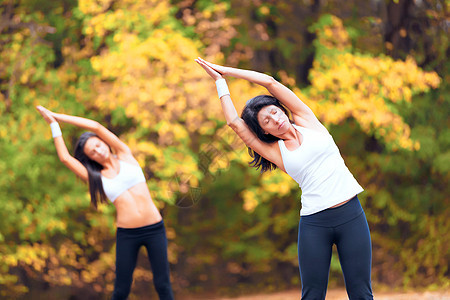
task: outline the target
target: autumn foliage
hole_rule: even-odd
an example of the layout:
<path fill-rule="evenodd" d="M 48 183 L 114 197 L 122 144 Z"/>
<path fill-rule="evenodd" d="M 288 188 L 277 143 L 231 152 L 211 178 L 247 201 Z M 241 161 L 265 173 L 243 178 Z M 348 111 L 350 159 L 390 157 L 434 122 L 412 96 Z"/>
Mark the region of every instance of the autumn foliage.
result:
<path fill-rule="evenodd" d="M 97 212 L 89 205 L 88 188 L 58 161 L 48 127 L 33 107 L 39 104 L 55 111 L 92 118 L 106 125 L 129 145 L 144 169 L 153 198 L 163 213 L 166 222 L 173 283 L 176 294 L 216 291 L 230 293 L 298 287 L 299 281 L 296 244 L 301 192 L 294 180 L 280 171 L 262 174 L 248 167 L 249 157 L 245 147 L 225 124 L 213 82 L 193 61 L 198 55 L 215 62 L 267 72 L 288 86 L 309 105 L 333 135 L 350 169 L 366 191 L 360 196 L 372 232 L 374 286 L 419 287 L 435 288 L 448 286 L 449 208 L 448 197 L 450 154 L 448 79 L 448 62 L 443 55 L 449 49 L 443 32 L 428 24 L 438 24 L 443 16 L 430 0 L 428 10 L 421 24 L 431 40 L 407 49 L 379 33 L 376 25 L 393 21 L 362 13 L 365 4 L 361 4 L 361 19 L 347 17 L 352 8 L 345 5 L 336 10 L 338 0 L 317 8 L 291 1 L 220 1 L 137 0 L 23 1 L 19 3 L 3 0 L 0 4 L 0 191 L 0 297 L 12 298 L 48 295 L 48 299 L 66 299 L 73 294 L 108 298 L 113 289 L 115 252 L 114 205 L 101 206 Z M 267 91 L 247 82 L 229 78 L 228 83 L 234 101 L 239 111 L 249 98 Z M 139 261 L 134 276 L 133 297 L 148 296 L 152 273 L 145 259 Z M 66 143 L 71 148 L 81 131 L 63 124 L 62 129 Z M 332 259 L 330 282 L 336 285 L 342 284 L 338 260 Z M 413 27 L 398 34 L 414 35 Z"/>

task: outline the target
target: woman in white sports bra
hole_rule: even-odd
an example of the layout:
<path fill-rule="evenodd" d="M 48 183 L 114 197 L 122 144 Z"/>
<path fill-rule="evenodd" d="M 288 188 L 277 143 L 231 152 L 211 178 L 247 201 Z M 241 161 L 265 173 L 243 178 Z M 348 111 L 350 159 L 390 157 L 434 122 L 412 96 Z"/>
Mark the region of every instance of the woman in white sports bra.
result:
<path fill-rule="evenodd" d="M 88 182 L 92 205 L 96 208 L 99 202 L 108 203 L 107 197 L 115 205 L 116 209 L 117 240 L 116 245 L 116 275 L 114 291 L 112 299 L 126 299 L 129 295 L 132 282 L 132 277 L 140 247 L 145 246 L 147 250 L 153 273 L 153 283 L 160 299 L 174 299 L 170 281 L 169 266 L 167 255 L 167 240 L 164 224 L 161 215 L 152 200 L 143 172 L 128 146 L 121 141 L 118 137 L 98 122 L 84 118 L 51 112 L 42 106 L 36 108 L 50 125 L 55 146 L 60 160 L 83 181 Z M 74 125 L 89 131 L 82 134 L 75 147 L 74 158 L 70 155 L 64 142 L 58 122 L 62 122 Z"/>
<path fill-rule="evenodd" d="M 325 299 L 333 244 L 336 244 L 348 294 L 350 299 L 373 299 L 371 284 L 371 239 L 366 217 L 356 195 L 363 190 L 346 166 L 332 137 L 324 126 L 319 121 L 310 108 L 301 101 L 293 92 L 270 76 L 257 72 L 216 65 L 199 58 L 195 61 L 215 80 L 223 111 L 228 124 L 245 143 L 253 160 L 250 165 L 264 172 L 278 168 L 290 175 L 299 185 L 302 191 L 298 243 L 299 266 L 302 285 L 302 299 Z M 264 86 L 272 95 L 257 96 L 248 101 L 240 118 L 231 100 L 224 76 L 231 76 Z M 288 118 L 289 111 L 292 117 L 292 121 Z"/>

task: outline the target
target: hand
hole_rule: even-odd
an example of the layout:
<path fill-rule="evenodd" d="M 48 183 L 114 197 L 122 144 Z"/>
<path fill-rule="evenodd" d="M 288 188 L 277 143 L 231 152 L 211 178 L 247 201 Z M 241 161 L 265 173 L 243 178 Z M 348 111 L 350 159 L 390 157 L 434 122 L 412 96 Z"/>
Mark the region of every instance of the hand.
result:
<path fill-rule="evenodd" d="M 219 73 L 223 76 L 229 75 L 228 72 L 231 68 L 211 63 L 211 62 L 206 61 L 203 59 L 199 57 L 198 59 L 200 60 L 211 68 L 218 72 Z"/>
<path fill-rule="evenodd" d="M 38 105 L 40 106 L 36 106 L 36 108 L 38 111 L 43 117 L 48 124 L 53 123 L 51 122 L 56 122 L 56 117 L 55 119 L 54 113 L 47 109 L 42 106 Z"/>
<path fill-rule="evenodd" d="M 215 66 L 221 68 L 221 66 L 215 65 L 208 62 L 207 62 L 199 57 L 195 60 L 215 81 L 219 79 L 223 78 L 222 73 L 218 70 L 212 67 Z"/>

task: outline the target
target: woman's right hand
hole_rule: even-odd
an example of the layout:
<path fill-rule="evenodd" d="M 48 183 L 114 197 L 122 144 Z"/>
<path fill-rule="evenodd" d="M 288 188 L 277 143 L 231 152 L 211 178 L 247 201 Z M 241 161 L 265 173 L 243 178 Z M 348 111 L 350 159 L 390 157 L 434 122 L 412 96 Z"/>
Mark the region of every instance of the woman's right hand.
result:
<path fill-rule="evenodd" d="M 36 108 L 38 111 L 43 117 L 48 124 L 51 124 L 52 122 L 56 122 L 56 117 L 55 119 L 54 113 L 44 107 L 39 105 L 40 106 L 36 106 Z"/>
<path fill-rule="evenodd" d="M 195 59 L 195 60 L 214 80 L 215 81 L 219 79 L 223 78 L 222 74 L 217 70 L 213 68 L 210 64 L 199 57 L 200 58 Z"/>

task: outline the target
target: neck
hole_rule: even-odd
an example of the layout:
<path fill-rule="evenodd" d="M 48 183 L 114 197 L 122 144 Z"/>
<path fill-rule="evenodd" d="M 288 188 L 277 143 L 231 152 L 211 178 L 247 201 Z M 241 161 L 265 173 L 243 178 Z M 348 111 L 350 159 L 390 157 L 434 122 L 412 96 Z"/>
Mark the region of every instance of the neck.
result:
<path fill-rule="evenodd" d="M 116 159 L 111 153 L 105 160 L 101 162 L 101 166 L 102 165 L 104 169 L 114 169 Z"/>
<path fill-rule="evenodd" d="M 297 140 L 296 129 L 292 126 L 294 125 L 290 124 L 289 129 L 284 133 L 278 136 L 276 136 L 285 141 L 293 140 Z"/>

